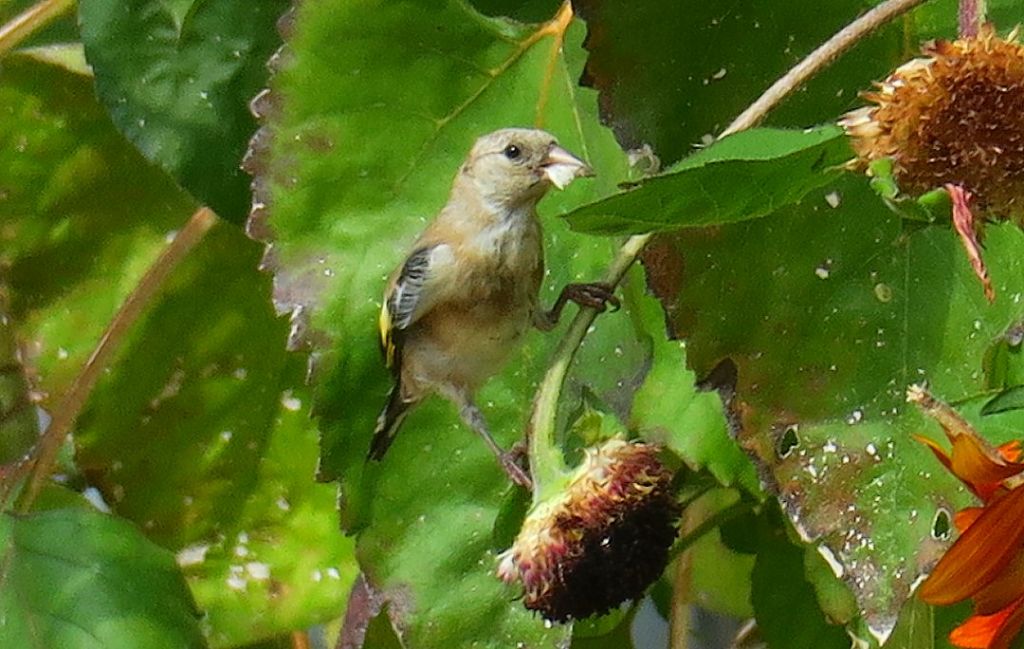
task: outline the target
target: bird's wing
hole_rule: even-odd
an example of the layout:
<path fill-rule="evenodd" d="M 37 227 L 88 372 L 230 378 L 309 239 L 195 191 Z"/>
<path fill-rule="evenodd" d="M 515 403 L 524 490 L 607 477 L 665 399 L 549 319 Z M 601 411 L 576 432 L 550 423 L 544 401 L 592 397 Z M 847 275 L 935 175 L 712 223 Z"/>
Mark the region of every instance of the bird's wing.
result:
<path fill-rule="evenodd" d="M 382 306 L 379 321 L 381 347 L 388 367 L 396 367 L 401 347 L 401 332 L 407 329 L 421 317 L 436 303 L 440 293 L 438 287 L 451 264 L 452 256 L 450 246 L 443 244 L 417 248 L 406 260 L 397 276 L 390 284 Z"/>

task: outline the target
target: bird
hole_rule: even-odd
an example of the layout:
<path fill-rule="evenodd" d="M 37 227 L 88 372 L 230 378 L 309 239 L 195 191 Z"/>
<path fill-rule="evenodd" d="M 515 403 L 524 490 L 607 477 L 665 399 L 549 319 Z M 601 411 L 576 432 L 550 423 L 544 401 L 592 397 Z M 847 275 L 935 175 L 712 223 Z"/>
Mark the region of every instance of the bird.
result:
<path fill-rule="evenodd" d="M 477 389 L 498 371 L 532 327 L 547 332 L 555 327 L 568 301 L 600 310 L 620 305 L 608 283 L 568 284 L 549 310 L 539 306 L 539 292 L 545 272 L 542 233 L 535 207 L 552 186 L 561 190 L 575 179 L 594 175 L 591 166 L 559 145 L 555 137 L 541 129 L 505 128 L 479 137 L 457 172 L 446 204 L 416 240 L 409 253 L 388 278 L 378 323 L 383 360 L 392 373 L 394 385 L 378 418 L 367 459 L 381 461 L 411 409 L 434 393 L 454 404 L 464 424 L 481 436 L 513 483 L 529 488 L 532 482 L 519 462 L 523 450 L 506 451 L 495 441 L 473 397 Z"/>

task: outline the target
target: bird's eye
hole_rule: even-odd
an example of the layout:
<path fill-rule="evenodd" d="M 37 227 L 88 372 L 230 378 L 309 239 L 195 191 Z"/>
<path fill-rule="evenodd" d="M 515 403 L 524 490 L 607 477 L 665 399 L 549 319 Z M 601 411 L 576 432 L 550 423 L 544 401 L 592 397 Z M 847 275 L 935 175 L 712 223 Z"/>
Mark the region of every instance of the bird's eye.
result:
<path fill-rule="evenodd" d="M 513 144 L 509 144 L 503 151 L 504 155 L 510 160 L 514 160 L 520 157 L 521 151 L 519 147 Z"/>

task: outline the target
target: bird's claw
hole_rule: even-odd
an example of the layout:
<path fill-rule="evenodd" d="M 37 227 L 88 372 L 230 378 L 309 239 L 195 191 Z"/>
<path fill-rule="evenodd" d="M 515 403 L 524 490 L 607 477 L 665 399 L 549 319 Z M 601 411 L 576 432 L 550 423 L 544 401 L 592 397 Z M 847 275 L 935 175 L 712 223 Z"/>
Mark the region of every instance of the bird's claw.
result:
<path fill-rule="evenodd" d="M 580 284 L 570 284 L 565 287 L 566 298 L 582 306 L 595 309 L 599 312 L 604 312 L 610 305 L 612 312 L 617 311 L 621 308 L 621 302 L 614 294 L 614 287 L 608 283 L 600 282 Z"/>
<path fill-rule="evenodd" d="M 529 490 L 532 490 L 532 481 L 526 469 L 522 466 L 522 462 L 526 456 L 526 451 L 525 447 L 518 444 L 509 450 L 500 454 L 499 460 L 504 470 L 512 482 Z"/>

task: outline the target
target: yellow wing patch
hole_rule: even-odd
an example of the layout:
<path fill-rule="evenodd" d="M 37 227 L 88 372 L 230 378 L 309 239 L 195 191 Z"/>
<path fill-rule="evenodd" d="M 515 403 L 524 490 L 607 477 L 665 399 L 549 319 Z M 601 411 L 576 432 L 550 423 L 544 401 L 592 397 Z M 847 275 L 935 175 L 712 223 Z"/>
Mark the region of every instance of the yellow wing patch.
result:
<path fill-rule="evenodd" d="M 386 367 L 392 368 L 395 362 L 396 348 L 393 335 L 393 325 L 388 306 L 389 299 L 385 299 L 380 311 L 378 324 L 379 330 L 381 348 L 385 358 Z"/>

